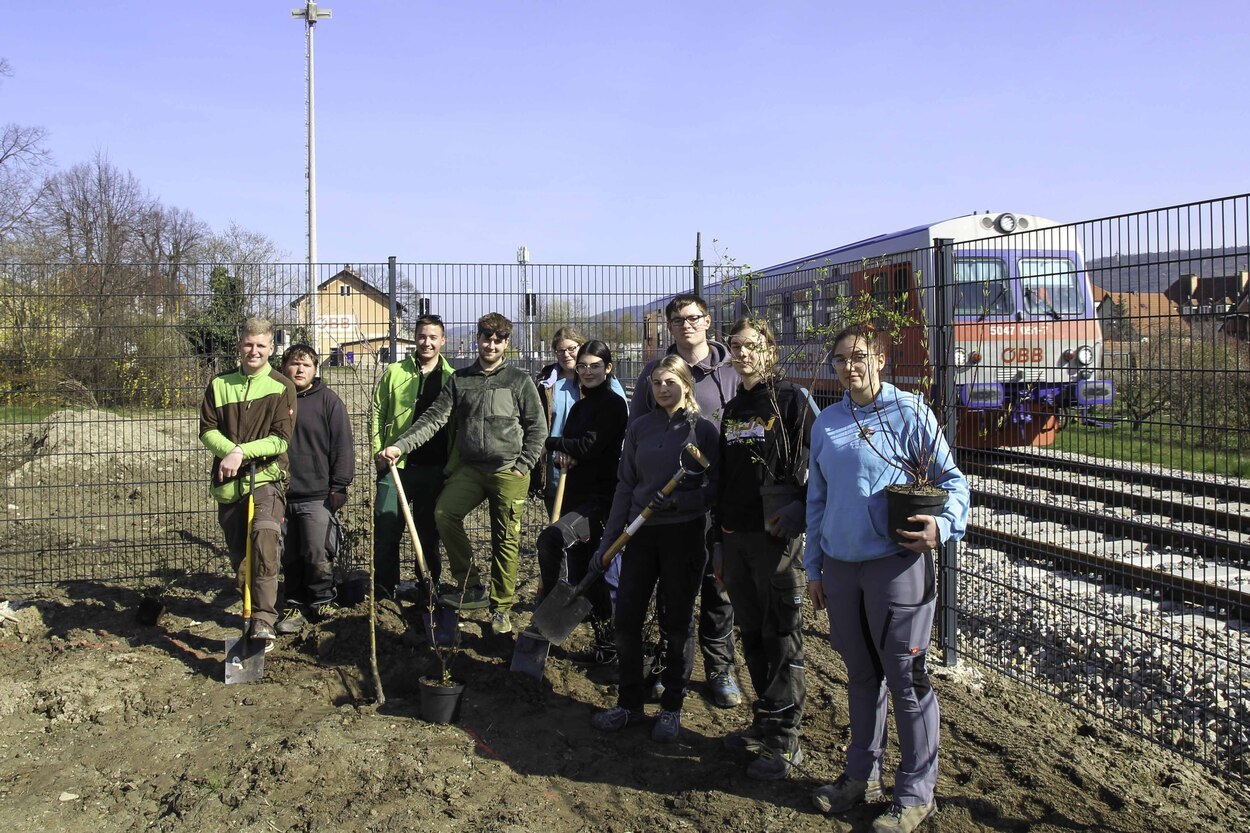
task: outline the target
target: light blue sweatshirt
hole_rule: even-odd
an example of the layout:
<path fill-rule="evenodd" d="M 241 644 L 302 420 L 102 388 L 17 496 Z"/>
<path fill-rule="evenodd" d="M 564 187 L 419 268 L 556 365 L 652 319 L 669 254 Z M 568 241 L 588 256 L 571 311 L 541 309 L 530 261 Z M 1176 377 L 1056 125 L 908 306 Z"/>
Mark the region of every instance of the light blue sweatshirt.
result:
<path fill-rule="evenodd" d="M 941 541 L 958 540 L 964 536 L 969 510 L 969 486 L 954 462 L 949 447 L 940 431 L 935 416 L 921 398 L 885 382 L 874 403 L 864 408 L 854 404 L 848 395 L 819 414 L 812 431 L 807 502 L 807 533 L 804 568 L 810 582 L 821 578 L 823 556 L 846 562 L 866 561 L 899 553 L 903 548 L 889 539 L 885 487 L 909 480 L 904 472 L 881 457 L 900 461 L 931 451 L 930 469 L 936 484 L 949 493 L 943 513 L 935 517 Z"/>

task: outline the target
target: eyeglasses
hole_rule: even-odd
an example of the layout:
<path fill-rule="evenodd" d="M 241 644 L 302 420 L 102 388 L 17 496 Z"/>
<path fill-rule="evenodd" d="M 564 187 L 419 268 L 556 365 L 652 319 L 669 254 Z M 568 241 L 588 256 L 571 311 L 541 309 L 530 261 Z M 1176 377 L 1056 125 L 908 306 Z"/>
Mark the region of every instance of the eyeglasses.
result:
<path fill-rule="evenodd" d="M 731 339 L 729 345 L 731 351 L 737 353 L 741 352 L 762 353 L 765 349 L 765 344 L 760 341 L 739 341 L 735 339 Z"/>
<path fill-rule="evenodd" d="M 554 348 L 554 353 L 562 355 L 575 355 L 581 347 L 576 344 L 570 347 L 560 347 Z"/>
<path fill-rule="evenodd" d="M 832 365 L 837 368 L 843 368 L 849 365 L 860 368 L 866 367 L 870 355 L 857 353 L 849 357 L 839 356 L 833 357 L 831 361 Z"/>
<path fill-rule="evenodd" d="M 601 370 L 605 367 L 605 363 L 601 362 L 591 364 L 579 363 L 575 366 L 575 370 L 580 373 L 584 372 L 597 371 Z"/>
<path fill-rule="evenodd" d="M 484 330 L 478 332 L 478 338 L 483 341 L 487 341 L 495 343 L 502 343 L 507 341 L 511 335 L 510 331 L 501 330 L 499 331 L 490 331 Z"/>
<path fill-rule="evenodd" d="M 697 315 L 679 316 L 670 318 L 668 323 L 672 326 L 678 326 L 687 325 L 693 328 L 697 326 L 700 321 L 708 317 L 706 313 Z"/>

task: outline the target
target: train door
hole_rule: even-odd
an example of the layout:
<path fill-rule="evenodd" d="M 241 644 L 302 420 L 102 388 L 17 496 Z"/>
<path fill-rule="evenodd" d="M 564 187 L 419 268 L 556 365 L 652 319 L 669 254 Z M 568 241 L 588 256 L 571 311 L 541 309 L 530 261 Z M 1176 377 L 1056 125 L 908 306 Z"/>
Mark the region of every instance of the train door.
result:
<path fill-rule="evenodd" d="M 885 377 L 898 386 L 909 389 L 928 387 L 933 377 L 927 358 L 927 340 L 913 265 L 910 259 L 869 266 L 850 275 L 851 294 L 850 303 L 852 311 L 866 291 L 875 309 L 881 311 L 874 323 L 881 329 L 894 334 L 887 358 Z"/>

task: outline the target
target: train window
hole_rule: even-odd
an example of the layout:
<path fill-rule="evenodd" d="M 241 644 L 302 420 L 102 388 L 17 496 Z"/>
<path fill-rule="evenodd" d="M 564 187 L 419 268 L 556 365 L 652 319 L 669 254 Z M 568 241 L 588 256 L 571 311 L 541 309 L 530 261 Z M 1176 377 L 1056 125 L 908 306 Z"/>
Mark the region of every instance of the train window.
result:
<path fill-rule="evenodd" d="M 796 340 L 801 340 L 806 337 L 813 324 L 813 306 L 812 301 L 813 293 L 811 289 L 793 292 L 793 315 L 794 333 Z"/>
<path fill-rule="evenodd" d="M 1054 316 L 1081 314 L 1085 312 L 1081 288 L 1073 261 L 1064 257 L 1022 257 L 1018 265 L 1024 301 L 1025 311 L 1032 314 Z"/>
<path fill-rule="evenodd" d="M 1000 258 L 957 258 L 955 262 L 956 296 L 956 315 L 1008 315 L 1014 312 L 1014 303 L 1007 280 L 1006 265 Z"/>
<path fill-rule="evenodd" d="M 824 289 L 825 323 L 836 329 L 840 329 L 845 319 L 851 291 L 850 281 L 842 280 L 827 284 Z"/>
<path fill-rule="evenodd" d="M 768 302 L 766 309 L 766 318 L 776 337 L 780 340 L 784 340 L 783 319 L 783 303 L 780 296 L 773 296 Z"/>

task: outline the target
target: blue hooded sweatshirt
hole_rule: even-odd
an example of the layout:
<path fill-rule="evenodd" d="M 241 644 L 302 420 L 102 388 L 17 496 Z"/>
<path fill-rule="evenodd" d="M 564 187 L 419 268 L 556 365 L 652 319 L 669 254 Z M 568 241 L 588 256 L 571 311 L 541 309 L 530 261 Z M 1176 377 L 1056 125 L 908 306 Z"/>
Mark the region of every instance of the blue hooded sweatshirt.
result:
<path fill-rule="evenodd" d="M 885 487 L 909 481 L 905 472 L 885 461 L 914 459 L 928 451 L 932 454 L 929 466 L 935 484 L 949 492 L 942 514 L 935 517 L 941 541 L 961 539 L 965 531 L 969 510 L 969 486 L 955 463 L 933 413 L 920 397 L 884 382 L 877 398 L 868 406 L 855 405 L 849 395 L 820 413 L 812 430 L 807 501 L 807 538 L 803 564 L 809 581 L 820 580 L 824 556 L 841 561 L 858 562 L 894 555 L 903 548 L 889 539 Z"/>

